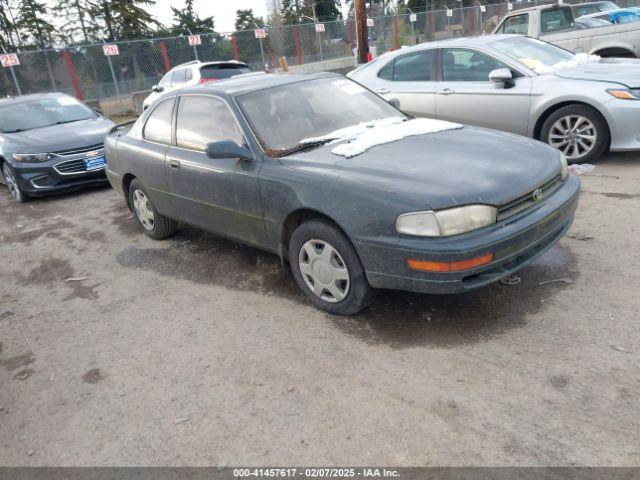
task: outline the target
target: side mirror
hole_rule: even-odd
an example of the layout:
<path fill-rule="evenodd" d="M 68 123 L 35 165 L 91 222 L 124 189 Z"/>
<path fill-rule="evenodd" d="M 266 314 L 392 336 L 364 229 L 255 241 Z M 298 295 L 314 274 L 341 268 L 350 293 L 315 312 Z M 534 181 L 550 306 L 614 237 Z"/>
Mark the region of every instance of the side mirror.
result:
<path fill-rule="evenodd" d="M 152 91 L 158 93 L 164 91 L 164 87 L 159 85 L 155 85 L 152 87 Z"/>
<path fill-rule="evenodd" d="M 247 147 L 241 146 L 230 140 L 225 140 L 209 143 L 206 148 L 206 153 L 209 158 L 214 159 L 236 159 L 253 161 L 254 157 L 250 150 Z"/>
<path fill-rule="evenodd" d="M 489 76 L 489 80 L 495 83 L 500 83 L 504 84 L 504 88 L 510 88 L 514 85 L 512 72 L 507 68 L 498 68 L 500 69 L 495 69 L 490 72 Z"/>
<path fill-rule="evenodd" d="M 93 108 L 93 109 L 96 113 L 100 115 L 104 115 L 102 109 L 98 106 L 94 107 Z"/>
<path fill-rule="evenodd" d="M 396 98 L 391 98 L 387 100 L 388 103 L 397 109 L 400 110 L 400 101 Z"/>

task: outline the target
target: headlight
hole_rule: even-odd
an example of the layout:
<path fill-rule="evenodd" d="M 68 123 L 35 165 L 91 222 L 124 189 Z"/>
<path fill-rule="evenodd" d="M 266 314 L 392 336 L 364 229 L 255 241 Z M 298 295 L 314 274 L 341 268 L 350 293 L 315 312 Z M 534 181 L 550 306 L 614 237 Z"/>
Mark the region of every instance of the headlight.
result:
<path fill-rule="evenodd" d="M 486 205 L 470 205 L 444 210 L 409 213 L 398 216 L 396 223 L 396 229 L 399 233 L 416 236 L 435 237 L 455 235 L 484 227 L 496 223 L 497 215 L 497 208 Z"/>
<path fill-rule="evenodd" d="M 640 89 L 607 89 L 607 93 L 608 93 L 616 98 L 620 99 L 629 100 L 640 100 Z"/>
<path fill-rule="evenodd" d="M 49 160 L 53 158 L 53 155 L 49 153 L 27 154 L 21 154 L 17 153 L 13 154 L 13 158 L 18 162 L 31 163 L 44 162 Z"/>
<path fill-rule="evenodd" d="M 566 156 L 562 153 L 560 153 L 561 165 L 562 166 L 561 171 L 561 179 L 563 180 L 567 177 L 568 173 L 568 164 Z"/>

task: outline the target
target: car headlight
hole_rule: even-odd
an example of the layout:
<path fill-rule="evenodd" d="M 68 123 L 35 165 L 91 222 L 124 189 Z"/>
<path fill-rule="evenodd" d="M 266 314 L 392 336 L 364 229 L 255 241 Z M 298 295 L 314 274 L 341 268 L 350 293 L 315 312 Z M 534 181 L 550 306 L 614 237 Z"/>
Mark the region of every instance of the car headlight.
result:
<path fill-rule="evenodd" d="M 616 98 L 620 99 L 629 100 L 640 100 L 640 89 L 607 89 L 607 93 L 608 93 Z"/>
<path fill-rule="evenodd" d="M 568 163 L 565 154 L 561 153 L 560 152 L 561 168 L 561 179 L 563 180 L 567 177 L 568 173 Z"/>
<path fill-rule="evenodd" d="M 486 205 L 469 205 L 438 211 L 430 211 L 409 213 L 398 216 L 396 220 L 396 229 L 399 233 L 416 236 L 437 237 L 454 235 L 474 230 L 496 223 L 497 217 L 497 208 Z"/>
<path fill-rule="evenodd" d="M 17 153 L 12 155 L 16 161 L 26 163 L 35 163 L 48 161 L 54 157 L 51 153 L 23 154 Z"/>

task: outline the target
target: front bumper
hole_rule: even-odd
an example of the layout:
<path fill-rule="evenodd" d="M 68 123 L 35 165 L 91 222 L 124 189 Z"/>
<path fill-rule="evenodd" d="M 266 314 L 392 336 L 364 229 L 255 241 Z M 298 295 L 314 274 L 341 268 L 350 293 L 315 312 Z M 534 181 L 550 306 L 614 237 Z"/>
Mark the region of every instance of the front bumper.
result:
<path fill-rule="evenodd" d="M 616 99 L 605 104 L 607 111 L 605 112 L 610 129 L 611 136 L 610 147 L 610 151 L 627 151 L 640 150 L 640 101 L 634 100 L 622 100 Z"/>
<path fill-rule="evenodd" d="M 66 175 L 62 174 L 53 166 L 61 160 L 42 163 L 23 163 L 13 162 L 12 167 L 17 181 L 23 191 L 28 194 L 34 196 L 58 192 L 74 190 L 94 186 L 103 185 L 107 183 L 107 179 L 105 173 L 104 168 L 96 170 L 75 173 Z"/>
<path fill-rule="evenodd" d="M 376 288 L 392 289 L 439 294 L 461 292 L 487 285 L 510 275 L 528 264 L 555 244 L 566 232 L 572 224 L 579 197 L 580 183 L 576 176 L 570 175 L 563 185 L 543 202 L 492 226 L 468 233 L 451 237 L 434 239 L 402 237 L 394 243 L 376 242 L 356 242 L 356 247 L 363 262 L 369 283 Z M 463 271 L 440 273 L 423 272 L 410 269 L 407 264 L 408 259 L 442 262 L 456 262 L 482 256 L 493 252 L 493 260 L 489 264 Z"/>

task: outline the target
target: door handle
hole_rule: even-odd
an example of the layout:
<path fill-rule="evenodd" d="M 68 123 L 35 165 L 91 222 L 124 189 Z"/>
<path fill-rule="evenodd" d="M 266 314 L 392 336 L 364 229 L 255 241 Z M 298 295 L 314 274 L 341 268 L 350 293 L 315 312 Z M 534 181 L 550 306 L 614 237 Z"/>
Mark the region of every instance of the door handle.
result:
<path fill-rule="evenodd" d="M 176 169 L 180 169 L 180 162 L 177 160 L 170 160 L 169 163 L 170 168 Z"/>
<path fill-rule="evenodd" d="M 455 91 L 451 89 L 448 88 L 438 91 L 439 96 L 440 95 L 446 95 L 444 96 L 455 94 Z"/>
<path fill-rule="evenodd" d="M 391 93 L 390 89 L 384 88 L 382 88 L 377 91 L 378 94 L 386 94 Z"/>

